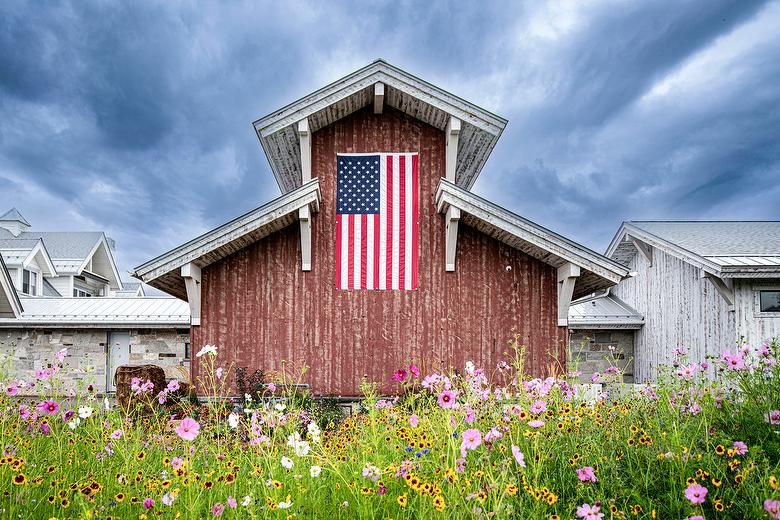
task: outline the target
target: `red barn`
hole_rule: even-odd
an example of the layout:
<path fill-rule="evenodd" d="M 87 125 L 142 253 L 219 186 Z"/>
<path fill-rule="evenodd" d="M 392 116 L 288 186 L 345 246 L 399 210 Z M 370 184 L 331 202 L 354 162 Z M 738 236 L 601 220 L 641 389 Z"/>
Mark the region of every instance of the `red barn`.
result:
<path fill-rule="evenodd" d="M 316 393 L 355 397 L 363 377 L 386 385 L 395 369 L 414 362 L 428 368 L 462 367 L 468 359 L 491 370 L 502 359 L 515 330 L 528 348 L 527 370 L 542 376 L 554 360 L 566 363 L 568 306 L 571 300 L 615 284 L 628 274 L 623 266 L 470 192 L 507 121 L 383 61 L 379 60 L 256 121 L 253 125 L 283 195 L 136 268 L 134 275 L 150 285 L 190 302 L 192 320 L 191 335 L 195 351 L 205 344 L 217 344 L 222 362 L 251 368 L 280 369 L 281 362 L 312 367 L 304 379 Z M 198 375 L 198 359 L 193 359 L 193 378 Z"/>

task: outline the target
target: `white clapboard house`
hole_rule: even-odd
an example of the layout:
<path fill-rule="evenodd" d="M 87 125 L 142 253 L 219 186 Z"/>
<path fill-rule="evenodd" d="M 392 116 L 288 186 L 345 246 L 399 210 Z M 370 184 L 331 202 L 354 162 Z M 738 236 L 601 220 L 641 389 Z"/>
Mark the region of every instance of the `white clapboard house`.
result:
<path fill-rule="evenodd" d="M 621 224 L 605 255 L 629 268 L 633 275 L 611 289 L 611 294 L 644 316 L 644 323 L 635 333 L 634 355 L 635 359 L 634 374 L 637 381 L 653 380 L 658 374 L 659 366 L 670 363 L 675 347 L 685 347 L 692 360 L 703 360 L 708 356 L 720 356 L 724 350 L 734 350 L 736 344 L 743 341 L 756 345 L 780 334 L 780 221 L 751 222 L 739 221 L 631 221 Z"/>
<path fill-rule="evenodd" d="M 68 363 L 74 368 L 64 374 L 71 385 L 80 379 L 91 382 L 99 392 L 114 390 L 113 375 L 118 365 L 151 363 L 161 365 L 173 376 L 185 376 L 189 349 L 189 309 L 187 304 L 137 283 L 122 283 L 114 258 L 114 242 L 102 232 L 43 232 L 32 230 L 29 222 L 14 208 L 0 216 L 0 356 L 11 359 L 11 365 L 18 377 L 29 377 L 38 369 L 46 369 L 54 353 L 63 348 L 69 349 Z"/>

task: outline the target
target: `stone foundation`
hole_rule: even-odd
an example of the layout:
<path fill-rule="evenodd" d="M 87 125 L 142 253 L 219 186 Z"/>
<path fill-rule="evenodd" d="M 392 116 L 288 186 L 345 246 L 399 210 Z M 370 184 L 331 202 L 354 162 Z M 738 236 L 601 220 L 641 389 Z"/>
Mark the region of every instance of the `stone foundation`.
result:
<path fill-rule="evenodd" d="M 634 330 L 582 330 L 576 329 L 571 331 L 569 339 L 569 367 L 582 371 L 581 380 L 589 382 L 593 374 L 597 372 L 603 374 L 605 370 L 611 366 L 617 366 L 623 373 L 623 382 L 634 383 Z"/>
<path fill-rule="evenodd" d="M 0 356 L 2 363 L 0 370 L 0 379 L 33 379 L 35 370 L 43 370 L 49 367 L 57 351 L 67 347 L 68 353 L 64 363 L 66 367 L 57 375 L 64 380 L 63 394 L 91 384 L 99 395 L 106 391 L 108 339 L 111 331 L 100 329 L 0 329 Z M 189 329 L 141 329 L 129 331 L 129 365 L 153 364 L 163 367 L 168 378 L 186 379 L 189 372 L 189 360 L 185 360 L 185 349 L 189 344 Z"/>

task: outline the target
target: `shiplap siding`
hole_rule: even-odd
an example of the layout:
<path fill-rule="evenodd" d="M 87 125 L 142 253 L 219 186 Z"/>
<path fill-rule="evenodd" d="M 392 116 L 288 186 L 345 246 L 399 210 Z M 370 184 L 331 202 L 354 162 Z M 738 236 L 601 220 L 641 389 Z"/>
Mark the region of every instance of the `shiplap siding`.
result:
<path fill-rule="evenodd" d="M 735 312 L 730 311 L 727 304 L 709 280 L 700 278 L 700 269 L 654 247 L 652 268 L 641 254 L 634 255 L 629 264 L 630 271 L 638 272 L 636 276 L 623 281 L 611 290 L 614 294 L 645 317 L 645 326 L 637 331 L 635 349 L 635 377 L 638 382 L 653 380 L 659 375 L 659 366 L 671 364 L 676 346 L 684 346 L 692 360 L 703 361 L 707 355 L 717 356 L 725 349 L 732 348 L 736 340 L 735 321 Z"/>
<path fill-rule="evenodd" d="M 780 279 L 734 279 L 736 333 L 738 337 L 753 345 L 757 345 L 766 340 L 780 336 L 780 313 L 759 313 L 758 290 L 763 289 L 780 289 Z"/>

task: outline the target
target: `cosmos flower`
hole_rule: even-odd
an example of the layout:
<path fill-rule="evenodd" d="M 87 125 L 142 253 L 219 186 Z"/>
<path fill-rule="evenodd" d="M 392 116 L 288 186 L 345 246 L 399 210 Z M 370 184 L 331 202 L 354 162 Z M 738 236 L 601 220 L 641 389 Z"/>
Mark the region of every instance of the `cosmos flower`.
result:
<path fill-rule="evenodd" d="M 226 501 L 227 505 L 232 508 L 235 509 L 237 506 L 237 502 L 235 498 L 231 496 L 229 496 Z"/>
<path fill-rule="evenodd" d="M 462 454 L 464 450 L 474 450 L 482 444 L 482 435 L 478 429 L 468 429 L 463 432 L 462 436 L 461 449 Z"/>
<path fill-rule="evenodd" d="M 733 443 L 733 447 L 735 451 L 736 455 L 744 455 L 748 453 L 748 448 L 746 444 L 744 442 L 740 441 L 736 441 Z"/>
<path fill-rule="evenodd" d="M 217 517 L 221 516 L 224 510 L 224 505 L 218 502 L 212 508 L 211 512 L 213 516 L 217 516 Z"/>
<path fill-rule="evenodd" d="M 528 425 L 533 428 L 540 428 L 545 425 L 544 421 L 540 420 L 536 419 L 538 420 L 533 420 L 528 422 Z"/>
<path fill-rule="evenodd" d="M 152 508 L 154 504 L 154 500 L 152 498 L 148 498 L 148 496 L 143 502 L 143 507 L 147 510 Z"/>
<path fill-rule="evenodd" d="M 172 380 L 168 382 L 167 387 L 168 392 L 174 393 L 180 389 L 180 382 L 176 379 L 172 379 Z"/>
<path fill-rule="evenodd" d="M 595 475 L 594 468 L 590 466 L 586 466 L 576 470 L 578 478 L 581 482 L 594 482 L 594 483 L 598 481 L 598 479 Z"/>
<path fill-rule="evenodd" d="M 456 397 L 454 393 L 448 390 L 443 390 L 438 396 L 438 403 L 442 408 L 449 409 L 453 408 L 456 402 Z"/>
<path fill-rule="evenodd" d="M 39 403 L 36 407 L 39 412 L 43 414 L 51 416 L 56 414 L 59 409 L 59 404 L 52 400 L 44 400 Z"/>
<path fill-rule="evenodd" d="M 693 505 L 701 504 L 705 502 L 706 496 L 708 492 L 707 488 L 698 484 L 692 484 L 687 487 L 685 491 L 685 496 L 690 502 Z"/>
<path fill-rule="evenodd" d="M 239 422 L 239 415 L 234 412 L 229 414 L 228 419 L 228 423 L 230 427 L 230 428 L 234 429 L 238 426 Z"/>
<path fill-rule="evenodd" d="M 182 419 L 175 431 L 179 437 L 186 441 L 192 441 L 198 436 L 200 425 L 197 421 L 189 417 Z"/>
<path fill-rule="evenodd" d="M 763 508 L 769 515 L 773 520 L 780 520 L 780 501 L 773 499 L 766 499 L 763 503 Z"/>
<path fill-rule="evenodd" d="M 393 375 L 393 379 L 397 382 L 402 382 L 406 380 L 407 374 L 406 370 L 401 368 L 401 369 L 396 370 Z"/>
<path fill-rule="evenodd" d="M 545 412 L 547 409 L 545 401 L 541 400 L 537 400 L 532 403 L 530 408 L 530 412 L 535 415 Z"/>
<path fill-rule="evenodd" d="M 123 430 L 119 429 L 115 429 L 111 434 L 110 437 L 115 440 L 120 440 L 123 435 Z"/>
<path fill-rule="evenodd" d="M 94 410 L 90 407 L 85 405 L 78 408 L 78 414 L 81 419 L 86 419 L 93 415 Z"/>
<path fill-rule="evenodd" d="M 286 468 L 287 469 L 292 469 L 294 464 L 292 460 L 286 456 L 282 456 L 280 461 L 282 466 Z"/>
<path fill-rule="evenodd" d="M 766 422 L 770 424 L 775 425 L 780 424 L 780 410 L 770 410 L 764 417 Z"/>
<path fill-rule="evenodd" d="M 526 467 L 525 459 L 523 454 L 518 446 L 512 445 L 511 450 L 514 458 L 518 465 L 524 468 Z"/>
<path fill-rule="evenodd" d="M 321 472 L 321 467 L 316 465 L 312 465 L 310 469 L 310 477 L 315 478 L 319 476 Z"/>
<path fill-rule="evenodd" d="M 172 506 L 172 505 L 176 498 L 171 492 L 166 492 L 168 493 L 164 494 L 161 500 L 163 504 L 169 507 Z"/>
<path fill-rule="evenodd" d="M 604 518 L 604 514 L 600 512 L 600 506 L 594 504 L 592 507 L 589 503 L 584 503 L 576 509 L 576 515 L 584 520 L 600 520 Z"/>
<path fill-rule="evenodd" d="M 417 427 L 419 422 L 419 416 L 418 418 L 417 414 L 412 414 L 409 418 L 409 420 L 410 426 L 415 427 Z"/>
<path fill-rule="evenodd" d="M 18 385 L 14 383 L 11 383 L 6 387 L 5 391 L 8 396 L 16 396 L 18 393 L 18 389 L 19 391 Z"/>
<path fill-rule="evenodd" d="M 217 351 L 216 346 L 206 344 L 197 354 L 196 352 L 196 357 L 200 358 L 201 357 L 205 355 L 217 356 Z"/>

